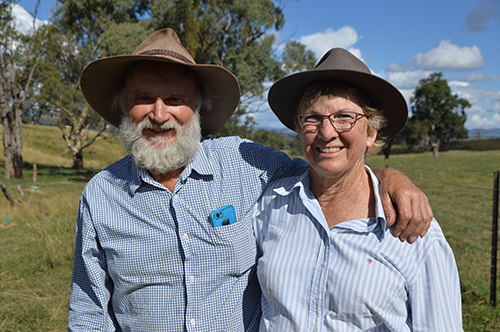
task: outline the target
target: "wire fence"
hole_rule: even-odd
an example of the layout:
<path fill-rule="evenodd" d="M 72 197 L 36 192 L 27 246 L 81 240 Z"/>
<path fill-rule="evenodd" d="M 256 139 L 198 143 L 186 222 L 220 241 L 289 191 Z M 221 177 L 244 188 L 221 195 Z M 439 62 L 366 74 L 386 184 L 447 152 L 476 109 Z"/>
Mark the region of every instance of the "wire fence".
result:
<path fill-rule="evenodd" d="M 448 241 L 454 252 L 458 267 L 463 291 L 471 290 L 488 299 L 493 306 L 497 304 L 496 298 L 500 291 L 496 281 L 499 277 L 497 256 L 498 248 L 498 171 L 480 171 L 444 169 L 415 168 L 411 167 L 392 167 L 403 170 L 407 174 L 412 174 L 407 169 L 432 171 L 492 173 L 491 188 L 480 188 L 455 184 L 443 183 L 427 180 L 409 175 L 412 180 L 428 197 L 436 219 L 439 223 Z"/>

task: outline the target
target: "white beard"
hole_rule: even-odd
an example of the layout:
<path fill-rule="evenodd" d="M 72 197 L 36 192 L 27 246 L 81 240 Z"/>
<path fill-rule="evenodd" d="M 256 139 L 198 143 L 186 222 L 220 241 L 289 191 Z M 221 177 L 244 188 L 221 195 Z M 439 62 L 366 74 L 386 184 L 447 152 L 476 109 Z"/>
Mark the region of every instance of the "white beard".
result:
<path fill-rule="evenodd" d="M 134 122 L 130 117 L 125 117 L 120 125 L 119 130 L 120 136 L 125 146 L 125 151 L 132 155 L 137 166 L 155 174 L 165 175 L 170 172 L 183 168 L 195 157 L 199 149 L 199 144 L 201 140 L 201 130 L 199 113 L 195 112 L 191 121 L 183 126 L 182 126 L 175 120 L 160 125 L 148 119 L 143 120 L 139 123 Z M 146 128 L 160 130 L 175 129 L 175 135 L 172 142 L 168 143 L 162 142 L 172 138 L 156 137 L 149 139 L 142 137 L 142 131 Z"/>

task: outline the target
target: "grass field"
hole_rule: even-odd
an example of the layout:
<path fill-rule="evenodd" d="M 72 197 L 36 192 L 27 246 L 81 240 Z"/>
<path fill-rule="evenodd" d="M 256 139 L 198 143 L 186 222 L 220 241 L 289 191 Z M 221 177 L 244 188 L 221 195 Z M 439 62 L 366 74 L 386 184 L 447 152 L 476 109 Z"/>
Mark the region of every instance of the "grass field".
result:
<path fill-rule="evenodd" d="M 0 178 L 15 199 L 22 201 L 17 189 L 18 184 L 22 187 L 33 205 L 25 203 L 19 207 L 9 205 L 6 199 L 0 193 L 0 331 L 66 331 L 67 315 L 72 269 L 75 220 L 79 196 L 86 182 L 100 169 L 124 156 L 119 140 L 100 141 L 84 154 L 85 171 L 71 171 L 72 158 L 70 153 L 65 153 L 65 146 L 58 129 L 49 127 L 25 126 L 24 169 L 24 179 L 9 180 Z M 366 163 L 375 168 L 389 166 L 398 168 L 423 187 L 430 199 L 437 217 L 454 249 L 457 259 L 464 257 L 468 265 L 461 271 L 464 325 L 465 331 L 500 331 L 500 307 L 490 307 L 487 293 L 476 278 L 467 275 L 483 268 L 484 250 L 471 250 L 471 244 L 463 244 L 466 239 L 475 243 L 488 242 L 482 238 L 476 240 L 476 233 L 467 233 L 469 228 L 463 227 L 457 231 L 453 228 L 459 223 L 454 219 L 450 221 L 445 220 L 448 215 L 458 216 L 458 211 L 466 205 L 456 201 L 453 212 L 441 202 L 450 195 L 451 189 L 444 194 L 439 183 L 491 190 L 493 181 L 492 171 L 500 168 L 500 147 L 488 151 L 451 150 L 442 152 L 439 158 L 433 158 L 430 153 L 415 154 L 409 153 L 394 154 L 387 160 L 378 155 L 369 158 Z M 37 188 L 33 187 L 32 163 L 38 164 Z M 0 146 L 0 171 L 3 175 L 3 151 Z M 460 172 L 460 170 L 488 171 L 484 172 Z M 479 142 L 475 142 L 477 150 L 481 150 Z M 467 220 L 476 222 L 475 215 Z M 489 259 L 484 263 L 489 266 Z"/>

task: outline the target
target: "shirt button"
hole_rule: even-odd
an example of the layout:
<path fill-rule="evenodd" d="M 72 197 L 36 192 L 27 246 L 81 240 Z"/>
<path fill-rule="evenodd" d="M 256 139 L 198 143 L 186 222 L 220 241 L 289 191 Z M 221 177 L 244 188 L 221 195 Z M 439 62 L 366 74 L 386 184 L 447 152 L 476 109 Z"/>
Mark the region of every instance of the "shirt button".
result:
<path fill-rule="evenodd" d="M 187 240 L 189 237 L 187 233 L 184 233 L 182 236 L 184 240 Z"/>
<path fill-rule="evenodd" d="M 319 300 L 319 295 L 315 295 L 314 298 L 315 300 Z"/>
<path fill-rule="evenodd" d="M 322 262 L 321 265 L 322 268 L 325 267 L 326 263 L 325 265 L 325 262 Z"/>
<path fill-rule="evenodd" d="M 194 276 L 189 276 L 189 278 L 188 278 L 190 282 L 193 282 L 194 280 Z"/>
<path fill-rule="evenodd" d="M 176 200 L 177 198 L 177 194 L 174 194 L 172 197 L 173 200 Z"/>
<path fill-rule="evenodd" d="M 191 319 L 190 322 L 191 325 L 195 325 L 195 319 Z"/>
<path fill-rule="evenodd" d="M 313 332 L 317 332 L 318 330 L 315 326 L 312 330 Z"/>

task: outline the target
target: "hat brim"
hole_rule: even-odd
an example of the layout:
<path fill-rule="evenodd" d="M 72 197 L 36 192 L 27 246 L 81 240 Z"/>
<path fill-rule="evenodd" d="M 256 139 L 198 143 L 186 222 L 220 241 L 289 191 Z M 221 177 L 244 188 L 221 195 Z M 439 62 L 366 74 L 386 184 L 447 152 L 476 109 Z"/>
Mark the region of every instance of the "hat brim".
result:
<path fill-rule="evenodd" d="M 127 72 L 130 66 L 137 61 L 141 60 L 179 64 L 189 67 L 196 73 L 205 92 L 210 98 L 212 102 L 212 110 L 201 109 L 200 112 L 202 135 L 206 136 L 223 126 L 235 111 L 240 99 L 240 89 L 238 81 L 234 75 L 224 68 L 216 65 L 190 64 L 172 57 L 152 55 L 125 55 L 99 59 L 92 62 L 84 69 L 80 80 L 81 88 L 90 106 L 108 122 L 118 128 L 123 115 L 118 112 L 113 112 L 110 106 L 113 98 L 124 86 Z"/>
<path fill-rule="evenodd" d="M 408 109 L 407 104 L 402 94 L 390 83 L 374 75 L 356 71 L 348 70 L 311 70 L 290 75 L 276 82 L 271 88 L 268 95 L 268 103 L 273 111 L 284 125 L 290 129 L 295 131 L 295 119 L 297 112 L 297 107 L 305 89 L 314 82 L 320 80 L 339 80 L 348 82 L 356 86 L 367 96 L 374 107 L 383 112 L 388 122 L 386 126 L 380 130 L 387 138 L 395 136 L 403 129 L 406 124 L 408 116 Z"/>

